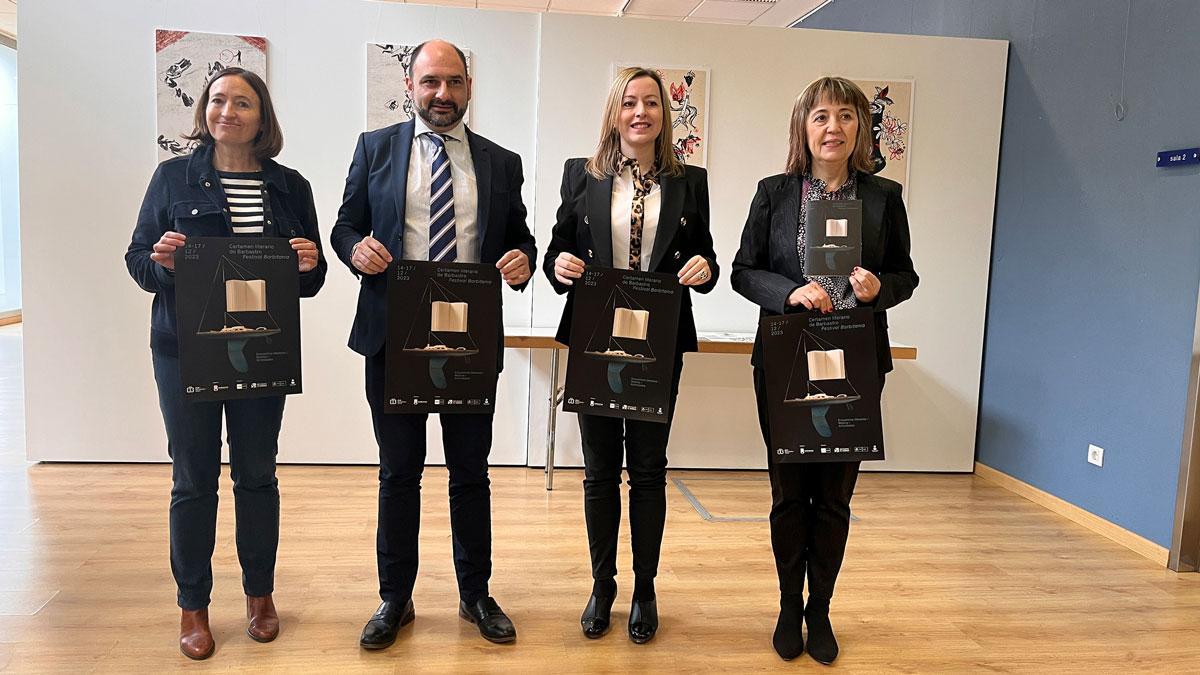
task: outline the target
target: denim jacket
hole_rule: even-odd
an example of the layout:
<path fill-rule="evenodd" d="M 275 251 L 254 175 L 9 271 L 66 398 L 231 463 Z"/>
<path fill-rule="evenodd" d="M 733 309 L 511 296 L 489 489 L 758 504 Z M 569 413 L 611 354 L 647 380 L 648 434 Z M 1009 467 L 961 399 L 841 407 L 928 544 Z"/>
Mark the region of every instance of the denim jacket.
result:
<path fill-rule="evenodd" d="M 154 294 L 151 322 L 151 349 L 157 352 L 173 356 L 178 354 L 174 283 L 174 273 L 150 259 L 154 244 L 169 230 L 189 236 L 233 236 L 226 197 L 212 163 L 212 145 L 202 145 L 188 156 L 173 158 L 160 164 L 150 181 L 125 258 L 129 273 L 143 289 Z M 270 200 L 270 218 L 264 222 L 264 237 L 301 238 L 313 241 L 318 246 L 318 264 L 313 270 L 299 274 L 300 297 L 313 297 L 324 283 L 327 265 L 321 246 L 311 185 L 297 172 L 268 159 L 262 162 L 263 177 Z"/>

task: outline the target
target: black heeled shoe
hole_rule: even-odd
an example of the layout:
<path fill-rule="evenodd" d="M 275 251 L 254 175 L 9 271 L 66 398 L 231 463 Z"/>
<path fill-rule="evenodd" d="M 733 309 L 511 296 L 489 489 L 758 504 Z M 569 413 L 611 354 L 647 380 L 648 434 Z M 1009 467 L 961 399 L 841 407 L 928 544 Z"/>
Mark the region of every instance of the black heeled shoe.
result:
<path fill-rule="evenodd" d="M 653 639 L 659 626 L 656 599 L 642 601 L 634 600 L 631 607 L 628 626 L 628 631 L 631 641 L 637 644 L 644 644 Z"/>
<path fill-rule="evenodd" d="M 607 633 L 611 626 L 611 609 L 616 596 L 600 597 L 593 593 L 590 597 L 580 620 L 583 633 L 588 639 L 597 639 Z"/>

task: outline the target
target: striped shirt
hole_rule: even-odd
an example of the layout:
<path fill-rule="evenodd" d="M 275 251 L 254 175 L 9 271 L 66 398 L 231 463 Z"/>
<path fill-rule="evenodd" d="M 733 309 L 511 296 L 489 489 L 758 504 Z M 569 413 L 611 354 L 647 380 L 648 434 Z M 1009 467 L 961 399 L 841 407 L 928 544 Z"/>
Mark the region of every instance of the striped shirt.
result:
<path fill-rule="evenodd" d="M 219 172 L 218 174 L 222 188 L 225 193 L 230 213 L 233 233 L 239 235 L 261 236 L 264 232 L 264 184 L 262 172 Z"/>

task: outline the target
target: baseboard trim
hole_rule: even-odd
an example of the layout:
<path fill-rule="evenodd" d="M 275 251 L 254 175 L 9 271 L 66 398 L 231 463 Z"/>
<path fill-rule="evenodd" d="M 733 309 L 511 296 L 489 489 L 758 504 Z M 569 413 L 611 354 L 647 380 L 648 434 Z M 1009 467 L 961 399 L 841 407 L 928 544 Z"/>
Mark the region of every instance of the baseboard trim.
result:
<path fill-rule="evenodd" d="M 19 310 L 10 314 L 0 314 L 0 326 L 10 325 L 22 322 L 22 314 Z"/>
<path fill-rule="evenodd" d="M 990 467 L 975 462 L 975 475 L 1004 488 L 1115 542 L 1166 568 L 1169 555 L 1168 549 L 1064 500 Z"/>

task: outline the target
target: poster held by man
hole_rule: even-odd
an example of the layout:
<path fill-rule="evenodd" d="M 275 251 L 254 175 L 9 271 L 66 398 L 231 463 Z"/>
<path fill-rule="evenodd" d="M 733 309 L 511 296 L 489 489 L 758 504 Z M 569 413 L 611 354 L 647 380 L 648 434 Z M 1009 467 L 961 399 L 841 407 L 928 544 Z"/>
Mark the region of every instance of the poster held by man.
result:
<path fill-rule="evenodd" d="M 501 278 L 494 264 L 444 263 L 410 260 L 395 260 L 388 269 L 388 331 L 386 359 L 386 412 L 492 413 L 495 407 L 498 354 L 500 348 Z"/>
<path fill-rule="evenodd" d="M 810 312 L 762 317 L 760 329 L 764 349 L 772 462 L 814 462 L 884 460 L 884 450 L 880 404 L 881 391 L 875 345 L 874 312 L 872 308 L 863 307 L 822 314 Z"/>
<path fill-rule="evenodd" d="M 576 312 L 572 319 L 570 345 L 563 406 L 564 411 L 665 423 L 668 419 L 678 324 L 683 288 L 674 275 L 589 266 L 576 286 L 576 306 L 599 308 L 593 312 Z"/>
<path fill-rule="evenodd" d="M 190 237 L 175 262 L 180 372 L 186 398 L 193 401 L 235 400 L 302 392 L 297 254 L 286 239 L 268 238 Z"/>

